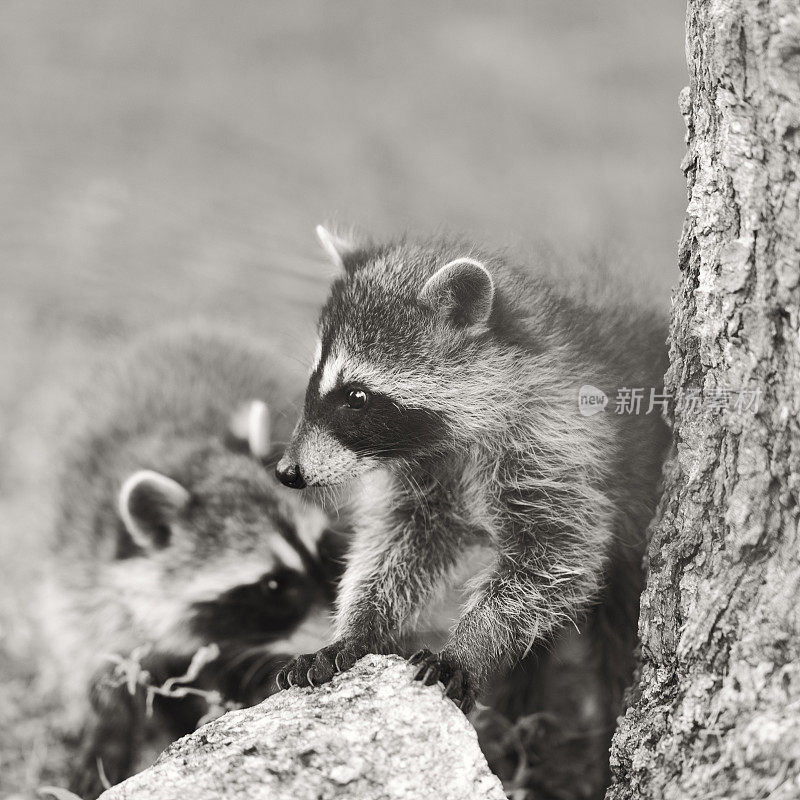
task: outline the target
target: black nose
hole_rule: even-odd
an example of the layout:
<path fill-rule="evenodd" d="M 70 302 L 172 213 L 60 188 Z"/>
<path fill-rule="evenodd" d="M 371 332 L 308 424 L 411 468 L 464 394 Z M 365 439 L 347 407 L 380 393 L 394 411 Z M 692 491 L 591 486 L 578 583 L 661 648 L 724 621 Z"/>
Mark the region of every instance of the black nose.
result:
<path fill-rule="evenodd" d="M 276 477 L 286 486 L 297 489 L 301 489 L 306 487 L 306 483 L 302 476 L 299 466 L 295 464 L 282 465 L 280 462 L 276 467 Z"/>

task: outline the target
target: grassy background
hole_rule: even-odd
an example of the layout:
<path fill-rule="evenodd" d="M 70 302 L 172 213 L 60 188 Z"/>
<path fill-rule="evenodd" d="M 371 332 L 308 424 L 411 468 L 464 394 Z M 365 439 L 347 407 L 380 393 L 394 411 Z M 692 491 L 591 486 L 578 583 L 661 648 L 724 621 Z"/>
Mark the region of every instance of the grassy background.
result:
<path fill-rule="evenodd" d="M 684 80 L 682 5 L 671 0 L 531 0 L 406 2 L 296 0 L 292 3 L 84 0 L 62 3 L 8 0 L 0 6 L 0 596 L 0 796 L 26 795 L 43 780 L 60 780 L 60 756 L 48 739 L 54 716 L 33 677 L 37 642 L 29 619 L 46 550 L 53 457 L 59 436 L 58 416 L 85 366 L 137 331 L 162 321 L 202 314 L 275 336 L 294 356 L 308 358 L 314 315 L 329 276 L 313 240 L 313 225 L 324 218 L 356 223 L 374 235 L 442 226 L 525 251 L 546 245 L 572 259 L 600 253 L 638 290 L 664 305 L 676 276 L 675 252 L 684 206 L 682 125 L 676 99 Z"/>

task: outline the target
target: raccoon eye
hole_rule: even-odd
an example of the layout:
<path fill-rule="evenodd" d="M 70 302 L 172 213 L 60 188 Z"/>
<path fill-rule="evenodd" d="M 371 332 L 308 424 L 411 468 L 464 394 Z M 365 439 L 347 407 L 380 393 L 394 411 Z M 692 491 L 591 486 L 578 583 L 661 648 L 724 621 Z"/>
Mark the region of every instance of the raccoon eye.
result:
<path fill-rule="evenodd" d="M 360 410 L 366 407 L 369 399 L 368 393 L 362 389 L 353 387 L 346 390 L 346 394 L 345 394 L 347 406 L 351 409 L 356 410 Z"/>
<path fill-rule="evenodd" d="M 267 597 L 274 597 L 278 592 L 282 590 L 282 581 L 273 575 L 268 575 L 262 577 L 258 584 L 258 588 L 263 595 Z"/>

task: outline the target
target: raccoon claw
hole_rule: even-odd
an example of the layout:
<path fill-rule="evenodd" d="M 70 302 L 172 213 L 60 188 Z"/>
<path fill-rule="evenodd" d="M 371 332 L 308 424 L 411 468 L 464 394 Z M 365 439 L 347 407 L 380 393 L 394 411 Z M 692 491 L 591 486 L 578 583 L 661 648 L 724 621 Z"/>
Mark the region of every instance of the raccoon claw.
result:
<path fill-rule="evenodd" d="M 438 661 L 437 656 L 427 648 L 423 648 L 408 658 L 408 662 L 414 666 L 419 665 L 420 667 L 415 674 L 413 679 L 422 681 L 424 685 L 431 685 L 439 680 L 438 673 L 436 673 L 435 666 Z"/>
<path fill-rule="evenodd" d="M 443 694 L 451 699 L 461 709 L 464 714 L 468 714 L 475 706 L 476 694 L 472 686 L 472 683 L 467 674 L 462 669 L 457 669 L 446 686 Z"/>
<path fill-rule="evenodd" d="M 426 648 L 422 648 L 411 655 L 408 659 L 410 664 L 414 665 L 421 662 L 425 657 L 432 655 L 431 651 Z"/>
<path fill-rule="evenodd" d="M 352 668 L 356 662 L 368 652 L 367 648 L 361 645 L 347 642 L 340 643 L 336 643 L 325 650 L 336 648 L 335 652 L 334 661 L 336 672 L 345 672 Z"/>
<path fill-rule="evenodd" d="M 275 681 L 280 689 L 287 689 L 294 686 L 303 687 L 314 687 L 329 682 L 336 673 L 349 670 L 359 658 L 366 654 L 367 649 L 346 640 L 335 642 L 315 653 L 298 656 L 288 663 L 279 673 Z"/>
<path fill-rule="evenodd" d="M 330 681 L 336 672 L 334 664 L 323 649 L 316 654 L 312 665 L 307 672 L 307 679 L 310 685 L 315 686 L 319 684 L 326 683 Z"/>
<path fill-rule="evenodd" d="M 297 686 L 304 687 L 309 685 L 307 677 L 307 673 L 310 667 L 313 655 L 302 655 L 296 657 L 288 662 L 280 671 L 276 677 L 276 683 L 279 689 L 284 690 Z"/>
<path fill-rule="evenodd" d="M 426 649 L 422 649 L 410 657 L 409 663 L 420 666 L 412 678 L 424 685 L 432 685 L 438 682 L 443 685 L 443 695 L 449 698 L 466 714 L 475 706 L 475 692 L 472 681 L 467 671 L 454 662 L 441 655 L 437 655 Z"/>

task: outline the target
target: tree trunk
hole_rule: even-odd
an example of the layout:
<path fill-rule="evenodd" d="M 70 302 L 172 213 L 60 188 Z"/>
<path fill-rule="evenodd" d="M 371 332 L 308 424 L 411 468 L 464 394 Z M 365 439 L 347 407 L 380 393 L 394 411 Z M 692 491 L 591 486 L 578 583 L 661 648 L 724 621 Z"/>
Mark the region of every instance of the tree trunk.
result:
<path fill-rule="evenodd" d="M 677 451 L 666 472 L 665 490 L 649 548 L 650 574 L 640 613 L 642 651 L 639 681 L 612 747 L 613 784 L 607 798 L 800 798 L 800 534 L 798 530 L 798 487 L 800 483 L 800 338 L 798 334 L 800 301 L 800 9 L 796 0 L 690 0 L 687 19 L 687 55 L 691 82 L 680 98 L 688 129 L 687 173 L 689 204 L 680 250 L 681 283 L 674 297 L 668 389 L 679 398 L 672 413 Z"/>
<path fill-rule="evenodd" d="M 255 707 L 231 712 L 172 744 L 152 766 L 104 793 L 101 800 L 214 800 L 242 798 L 248 800 L 417 800 L 431 796 L 441 800 L 506 800 L 500 782 L 490 771 L 480 750 L 474 729 L 456 706 L 444 697 L 440 686 L 425 686 L 412 680 L 415 669 L 399 657 L 369 655 L 333 681 L 315 689 L 292 689 L 275 695 Z"/>

